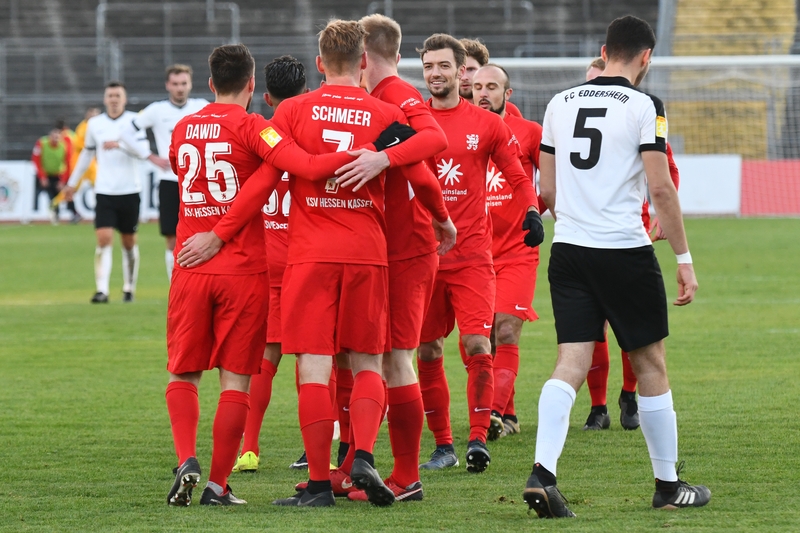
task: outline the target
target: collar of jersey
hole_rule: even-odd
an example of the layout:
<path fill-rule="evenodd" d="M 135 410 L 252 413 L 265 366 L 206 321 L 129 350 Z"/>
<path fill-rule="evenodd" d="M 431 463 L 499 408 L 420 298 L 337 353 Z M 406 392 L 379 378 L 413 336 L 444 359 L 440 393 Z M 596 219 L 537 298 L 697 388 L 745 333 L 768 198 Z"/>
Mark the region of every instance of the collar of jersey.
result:
<path fill-rule="evenodd" d="M 589 81 L 584 84 L 591 85 L 601 85 L 603 86 L 610 85 L 627 87 L 632 89 L 636 89 L 630 82 L 627 78 L 620 76 L 609 77 L 605 76 L 599 76 Z"/>

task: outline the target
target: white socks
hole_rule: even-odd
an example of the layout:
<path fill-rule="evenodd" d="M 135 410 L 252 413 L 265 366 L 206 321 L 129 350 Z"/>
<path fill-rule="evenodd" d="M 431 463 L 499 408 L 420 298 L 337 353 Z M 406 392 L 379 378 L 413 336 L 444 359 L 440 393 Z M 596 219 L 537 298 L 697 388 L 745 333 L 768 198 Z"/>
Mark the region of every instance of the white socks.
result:
<path fill-rule="evenodd" d="M 166 250 L 165 255 L 165 261 L 168 280 L 171 284 L 171 279 L 173 271 L 174 259 L 174 252 L 171 250 Z"/>
<path fill-rule="evenodd" d="M 673 409 L 673 403 L 671 390 L 661 396 L 645 397 L 640 395 L 638 402 L 641 429 L 646 441 L 655 477 L 660 481 L 674 482 L 678 479 L 675 467 L 678 457 L 678 439 L 676 415 Z"/>
<path fill-rule="evenodd" d="M 96 247 L 94 263 L 96 287 L 96 291 L 108 295 L 109 293 L 109 284 L 112 267 L 112 246 Z"/>
<path fill-rule="evenodd" d="M 135 292 L 139 266 L 139 252 L 138 245 L 135 245 L 129 250 L 122 248 L 123 283 L 123 292 Z"/>
<path fill-rule="evenodd" d="M 570 413 L 576 397 L 576 391 L 566 382 L 555 379 L 549 379 L 543 386 L 538 406 L 539 414 L 534 463 L 538 463 L 549 471 L 555 476 L 558 459 L 562 453 L 569 426 Z"/>

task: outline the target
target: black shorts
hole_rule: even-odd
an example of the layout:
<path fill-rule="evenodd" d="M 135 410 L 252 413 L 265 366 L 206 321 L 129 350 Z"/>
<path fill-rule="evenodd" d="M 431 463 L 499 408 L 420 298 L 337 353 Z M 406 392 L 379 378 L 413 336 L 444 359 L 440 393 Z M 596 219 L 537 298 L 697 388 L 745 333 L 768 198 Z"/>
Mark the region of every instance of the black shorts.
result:
<path fill-rule="evenodd" d="M 122 195 L 112 195 L 96 194 L 95 218 L 94 223 L 96 229 L 111 227 L 117 229 L 120 233 L 127 234 L 131 234 L 136 233 L 139 221 L 140 207 L 140 197 L 139 193 Z"/>
<path fill-rule="evenodd" d="M 548 272 L 558 343 L 604 341 L 604 323 L 607 319 L 621 348 L 628 352 L 659 341 L 668 335 L 668 322 L 666 296 L 661 272 L 652 246 L 629 249 L 596 249 L 555 242 L 552 247 Z"/>
<path fill-rule="evenodd" d="M 159 222 L 161 235 L 166 236 L 175 236 L 178 221 L 179 201 L 179 187 L 176 181 L 161 180 L 159 183 Z"/>

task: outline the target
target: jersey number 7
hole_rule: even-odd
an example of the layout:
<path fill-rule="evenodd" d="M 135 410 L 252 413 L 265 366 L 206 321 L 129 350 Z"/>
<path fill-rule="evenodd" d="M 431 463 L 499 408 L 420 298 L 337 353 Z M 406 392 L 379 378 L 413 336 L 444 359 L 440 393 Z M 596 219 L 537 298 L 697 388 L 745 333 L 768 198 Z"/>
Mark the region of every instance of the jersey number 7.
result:
<path fill-rule="evenodd" d="M 608 108 L 582 108 L 578 110 L 574 131 L 573 138 L 586 138 L 590 140 L 590 146 L 588 158 L 582 158 L 580 152 L 570 152 L 570 162 L 576 168 L 582 170 L 588 170 L 597 165 L 600 155 L 602 139 L 602 132 L 595 128 L 586 127 L 586 120 L 589 118 L 600 118 L 605 117 Z"/>

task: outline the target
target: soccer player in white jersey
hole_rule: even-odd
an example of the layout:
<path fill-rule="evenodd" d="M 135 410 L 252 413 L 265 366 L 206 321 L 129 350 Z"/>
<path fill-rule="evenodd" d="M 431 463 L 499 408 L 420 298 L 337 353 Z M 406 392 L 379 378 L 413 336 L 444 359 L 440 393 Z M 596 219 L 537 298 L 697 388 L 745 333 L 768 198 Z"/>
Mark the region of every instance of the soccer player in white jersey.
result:
<path fill-rule="evenodd" d="M 192 69 L 189 65 L 175 64 L 166 68 L 166 89 L 169 95 L 168 99 L 154 102 L 143 109 L 123 132 L 123 141 L 132 146 L 146 129 L 152 129 L 158 153 L 152 154 L 148 143 L 137 154 L 143 159 L 148 159 L 161 170 L 156 174 L 159 181 L 159 216 L 160 232 L 166 239 L 165 261 L 168 279 L 171 280 L 174 261 L 173 253 L 175 245 L 179 203 L 179 188 L 177 176 L 171 171 L 167 157 L 174 127 L 180 119 L 201 109 L 210 102 L 202 98 L 189 98 L 192 87 Z"/>
<path fill-rule="evenodd" d="M 95 225 L 97 244 L 95 255 L 95 270 L 96 292 L 91 299 L 91 303 L 107 303 L 112 262 L 113 229 L 117 229 L 121 235 L 122 247 L 123 283 L 123 302 L 133 302 L 139 265 L 139 251 L 136 242 L 136 234 L 139 218 L 141 185 L 138 154 L 147 142 L 143 133 L 129 144 L 121 140 L 121 132 L 137 114 L 125 110 L 127 100 L 125 87 L 119 81 L 111 81 L 106 86 L 104 94 L 105 112 L 89 119 L 85 137 L 85 144 L 64 190 L 66 199 L 71 200 L 79 181 L 95 157 L 97 161 L 97 173 L 94 186 L 96 198 Z"/>
<path fill-rule="evenodd" d="M 676 189 L 671 180 L 666 156 L 667 120 L 662 101 L 635 89 L 647 72 L 656 38 L 651 27 L 643 20 L 628 15 L 611 22 L 601 54 L 608 64 L 603 75 L 581 86 L 565 90 L 552 99 L 545 114 L 540 159 L 540 187 L 543 199 L 557 219 L 548 273 L 558 342 L 558 359 L 552 377 L 544 384 L 539 401 L 539 416 L 534 467 L 522 496 L 539 517 L 573 517 L 556 485 L 556 467 L 567 436 L 571 408 L 590 367 L 594 342 L 603 340 L 605 320 L 609 322 L 621 346 L 628 353 L 640 386 L 640 422 L 656 479 L 652 507 L 663 509 L 706 505 L 712 494 L 705 486 L 692 486 L 679 479 L 675 465 L 678 455 L 676 417 L 666 370 L 664 340 L 668 333 L 666 296 L 660 269 L 649 237 L 640 220 L 646 182 L 670 244 L 677 257 L 678 306 L 692 302 L 698 286 L 691 260 Z"/>

